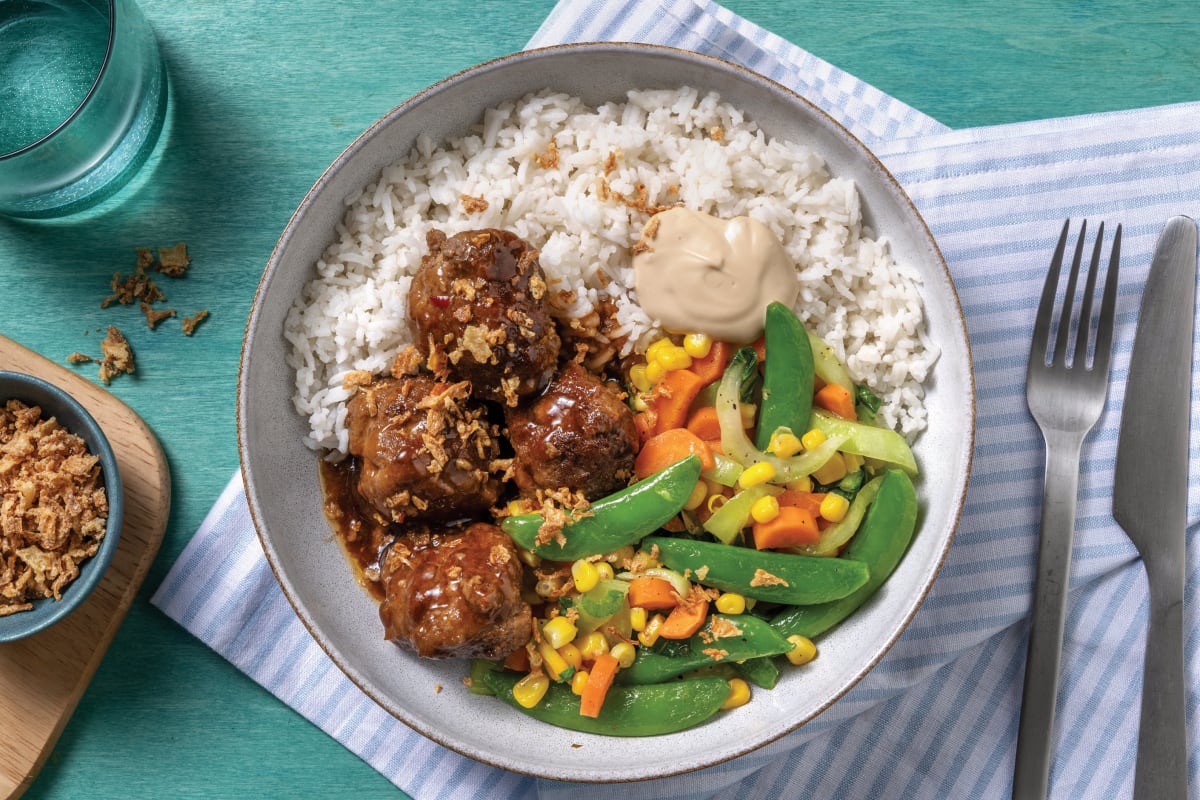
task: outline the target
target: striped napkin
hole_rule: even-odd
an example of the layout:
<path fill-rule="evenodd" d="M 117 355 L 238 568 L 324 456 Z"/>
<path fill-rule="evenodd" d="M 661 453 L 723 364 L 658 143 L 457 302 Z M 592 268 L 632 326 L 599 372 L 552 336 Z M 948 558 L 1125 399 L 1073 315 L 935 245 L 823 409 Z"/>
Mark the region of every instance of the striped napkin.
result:
<path fill-rule="evenodd" d="M 916 202 L 946 256 L 967 317 L 978 389 L 975 464 L 961 526 L 944 567 L 925 604 L 884 660 L 846 696 L 811 723 L 752 754 L 693 774 L 621 786 L 627 798 L 968 798 L 1007 797 L 1010 790 L 1040 509 L 1043 444 L 1023 400 L 1025 363 L 1036 302 L 1062 220 L 1068 217 L 1125 224 L 1112 383 L 1106 413 L 1085 444 L 1051 784 L 1052 797 L 1119 798 L 1131 795 L 1147 606 L 1146 581 L 1133 547 L 1111 517 L 1112 463 L 1137 310 L 1155 239 L 1171 214 L 1200 215 L 1200 103 L 956 132 L 713 3 L 697 0 L 561 0 L 529 46 L 584 40 L 632 40 L 681 46 L 743 64 L 787 85 L 822 107 L 873 148 Z M 612 788 L 543 781 L 477 764 L 424 739 L 380 710 L 331 664 L 292 612 L 272 576 L 252 528 L 240 480 L 236 475 L 151 602 L 414 797 L 579 798 L 611 796 Z M 1200 618 L 1191 604 L 1185 610 L 1189 687 L 1200 686 Z M 1193 482 L 1188 496 L 1188 533 L 1200 522 L 1200 483 Z M 1188 596 L 1196 597 L 1200 566 L 1193 556 L 1188 565 Z M 1195 718 L 1190 726 L 1193 757 L 1200 735 Z M 1200 694 L 1192 687 L 1187 705 L 1194 710 Z M 1192 456 L 1191 475 L 1200 475 L 1200 457 Z M 1190 791 L 1200 794 L 1194 769 Z"/>

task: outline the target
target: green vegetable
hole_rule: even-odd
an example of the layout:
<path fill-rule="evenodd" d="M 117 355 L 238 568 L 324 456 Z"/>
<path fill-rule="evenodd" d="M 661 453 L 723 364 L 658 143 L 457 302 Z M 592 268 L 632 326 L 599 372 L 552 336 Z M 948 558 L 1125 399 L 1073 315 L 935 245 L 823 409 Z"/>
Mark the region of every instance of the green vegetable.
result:
<path fill-rule="evenodd" d="M 624 684 L 651 684 L 665 681 L 693 670 L 718 664 L 727 664 L 759 657 L 781 654 L 790 650 L 792 645 L 767 622 L 751 615 L 730 615 L 714 614 L 709 617 L 703 628 L 689 639 L 685 651 L 667 654 L 640 647 L 633 665 L 617 673 L 616 682 Z"/>
<path fill-rule="evenodd" d="M 855 384 L 854 391 L 856 413 L 859 420 L 868 423 L 874 423 L 881 404 L 881 399 L 864 384 Z"/>
<path fill-rule="evenodd" d="M 746 347 L 737 351 L 732 358 L 720 382 L 715 406 L 721 429 L 721 444 L 725 454 L 747 468 L 755 463 L 768 462 L 776 469 L 775 483 L 785 483 L 808 475 L 826 463 L 840 448 L 846 435 L 827 435 L 826 441 L 817 447 L 800 455 L 789 458 L 781 458 L 761 452 L 747 436 L 742 426 L 741 413 L 739 409 L 741 386 L 746 375 L 750 373 L 758 374 L 755 368 L 757 357 L 752 347 Z"/>
<path fill-rule="evenodd" d="M 625 607 L 625 600 L 629 584 L 625 581 L 605 579 L 600 581 L 594 588 L 576 597 L 565 596 L 560 598 L 560 611 L 565 612 L 574 607 L 578 614 L 576 625 L 580 633 L 586 634 L 598 629 Z"/>
<path fill-rule="evenodd" d="M 836 384 L 840 385 L 853 394 L 854 390 L 854 384 L 847 370 L 830 345 L 815 334 L 808 332 L 810 347 L 813 354 L 815 375 L 828 384 Z"/>
<path fill-rule="evenodd" d="M 774 657 L 765 656 L 746 660 L 734 665 L 735 670 L 746 680 L 764 689 L 773 689 L 777 682 L 780 674 L 780 669 Z"/>
<path fill-rule="evenodd" d="M 823 603 L 845 597 L 867 583 L 869 574 L 866 564 L 843 558 L 825 558 L 755 550 L 716 543 L 677 538 L 654 536 L 642 540 L 642 548 L 648 550 L 657 545 L 660 559 L 665 565 L 682 572 L 690 570 L 694 580 L 704 585 L 735 592 L 760 600 L 795 605 Z"/>
<path fill-rule="evenodd" d="M 805 432 L 812 406 L 814 379 L 814 359 L 808 335 L 803 325 L 790 308 L 780 302 L 772 302 L 767 308 L 765 318 L 765 341 L 766 355 L 758 423 L 755 443 L 758 450 L 767 451 L 772 435 L 780 428 L 787 428 L 798 437 Z"/>
<path fill-rule="evenodd" d="M 580 699 L 565 685 L 552 683 L 543 699 L 533 708 L 524 708 L 513 698 L 512 687 L 524 676 L 518 673 L 497 669 L 488 662 L 482 662 L 493 668 L 480 668 L 478 678 L 473 667 L 472 678 L 480 681 L 487 690 L 527 715 L 544 722 L 575 731 L 612 736 L 648 736 L 668 734 L 690 728 L 704 721 L 717 712 L 729 693 L 729 685 L 724 679 L 713 677 L 641 686 L 611 686 L 598 717 L 592 718 L 579 715 Z"/>
<path fill-rule="evenodd" d="M 785 637 L 795 634 L 813 638 L 828 630 L 849 616 L 877 591 L 894 570 L 910 543 L 916 525 L 917 503 L 915 491 L 908 475 L 899 470 L 889 470 L 885 475 L 860 529 L 851 541 L 844 554 L 844 559 L 855 559 L 869 565 L 871 576 L 865 585 L 842 599 L 822 604 L 786 610 L 774 618 L 771 624 Z"/>
<path fill-rule="evenodd" d="M 693 455 L 649 477 L 592 504 L 584 516 L 577 516 L 562 529 L 563 543 L 553 540 L 544 544 L 537 544 L 538 532 L 544 520 L 540 513 L 508 517 L 502 520 L 501 527 L 518 545 L 548 559 L 556 561 L 571 561 L 588 556 L 607 553 L 635 542 L 657 529 L 677 514 L 689 497 L 700 475 L 701 466 L 699 458 Z"/>
<path fill-rule="evenodd" d="M 900 468 L 911 475 L 917 474 L 916 462 L 910 447 L 900 434 L 892 430 L 854 421 L 845 420 L 821 411 L 814 411 L 810 419 L 811 427 L 821 430 L 827 437 L 839 439 L 839 450 L 888 463 Z"/>

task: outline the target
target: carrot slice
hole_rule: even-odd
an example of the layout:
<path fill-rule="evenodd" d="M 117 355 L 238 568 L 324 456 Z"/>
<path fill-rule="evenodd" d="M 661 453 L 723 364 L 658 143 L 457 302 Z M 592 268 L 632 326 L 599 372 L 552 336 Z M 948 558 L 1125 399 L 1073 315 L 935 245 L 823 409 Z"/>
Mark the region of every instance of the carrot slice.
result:
<path fill-rule="evenodd" d="M 853 421 L 857 419 L 854 401 L 849 390 L 838 384 L 830 383 L 821 388 L 814 396 L 814 403 L 819 406 L 844 419 Z"/>
<path fill-rule="evenodd" d="M 759 550 L 814 544 L 819 540 L 820 532 L 815 516 L 806 509 L 795 506 L 781 506 L 776 517 L 765 523 L 755 522 L 753 526 L 755 548 Z"/>
<path fill-rule="evenodd" d="M 703 470 L 714 469 L 715 460 L 707 444 L 685 428 L 680 427 L 664 431 L 644 442 L 635 460 L 634 469 L 636 477 L 640 479 L 645 478 L 694 454 L 700 458 Z"/>
<path fill-rule="evenodd" d="M 703 380 L 705 384 L 711 383 L 721 378 L 733 354 L 733 348 L 731 344 L 718 340 L 714 340 L 708 354 L 702 358 L 694 359 L 689 369 Z"/>
<path fill-rule="evenodd" d="M 672 585 L 666 579 L 650 576 L 641 576 L 630 581 L 628 592 L 628 603 L 630 607 L 639 607 L 649 610 L 665 610 L 674 608 L 680 603 L 680 598 Z"/>
<path fill-rule="evenodd" d="M 805 509 L 816 518 L 820 513 L 820 506 L 826 495 L 822 493 L 809 492 L 789 489 L 778 495 L 776 499 L 780 506 L 795 506 Z"/>
<path fill-rule="evenodd" d="M 609 653 L 597 654 L 581 695 L 580 714 L 587 717 L 596 718 L 600 712 L 609 689 L 612 684 L 618 668 L 618 660 Z"/>
<path fill-rule="evenodd" d="M 715 440 L 719 441 L 721 437 L 721 431 L 717 412 L 714 406 L 702 406 L 694 411 L 688 419 L 686 428 L 705 441 Z"/>
<path fill-rule="evenodd" d="M 528 672 L 530 668 L 529 655 L 528 651 L 525 647 L 521 647 L 511 653 L 504 659 L 503 664 L 506 668 L 519 672 Z"/>
<path fill-rule="evenodd" d="M 694 635 L 703 625 L 708 613 L 709 601 L 704 594 L 693 589 L 686 599 L 672 610 L 659 628 L 659 634 L 662 638 L 674 640 L 687 639 Z"/>
<path fill-rule="evenodd" d="M 655 433 L 661 433 L 669 429 L 684 428 L 687 421 L 689 409 L 704 385 L 704 381 L 692 371 L 685 369 L 668 371 L 656 385 L 648 402 L 649 408 L 656 414 Z"/>

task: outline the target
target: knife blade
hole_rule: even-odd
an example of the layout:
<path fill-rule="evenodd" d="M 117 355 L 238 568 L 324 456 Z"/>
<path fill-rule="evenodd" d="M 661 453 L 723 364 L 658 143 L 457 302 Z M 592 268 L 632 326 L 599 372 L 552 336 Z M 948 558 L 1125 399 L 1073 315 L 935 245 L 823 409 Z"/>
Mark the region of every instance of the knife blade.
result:
<path fill-rule="evenodd" d="M 1137 547 L 1148 575 L 1150 607 L 1134 785 L 1134 800 L 1187 797 L 1187 751 L 1182 614 L 1184 594 L 1185 544 L 1190 398 L 1197 261 L 1197 229 L 1194 221 L 1182 215 L 1170 218 L 1158 240 L 1143 293 L 1126 386 L 1116 457 L 1112 515 Z"/>

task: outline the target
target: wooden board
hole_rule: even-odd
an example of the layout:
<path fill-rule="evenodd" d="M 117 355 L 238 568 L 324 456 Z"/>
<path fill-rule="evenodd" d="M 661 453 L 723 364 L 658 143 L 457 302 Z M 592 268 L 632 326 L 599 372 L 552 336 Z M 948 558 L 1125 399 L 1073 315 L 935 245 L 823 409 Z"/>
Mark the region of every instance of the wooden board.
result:
<path fill-rule="evenodd" d="M 31 373 L 67 390 L 87 408 L 104 431 L 114 449 L 125 494 L 124 517 L 119 546 L 103 579 L 81 606 L 58 624 L 26 639 L 0 644 L 0 797 L 16 798 L 28 788 L 55 744 L 127 612 L 162 541 L 170 506 L 170 478 L 165 456 L 153 433 L 137 414 L 103 388 L 0 335 L 0 369 Z"/>

